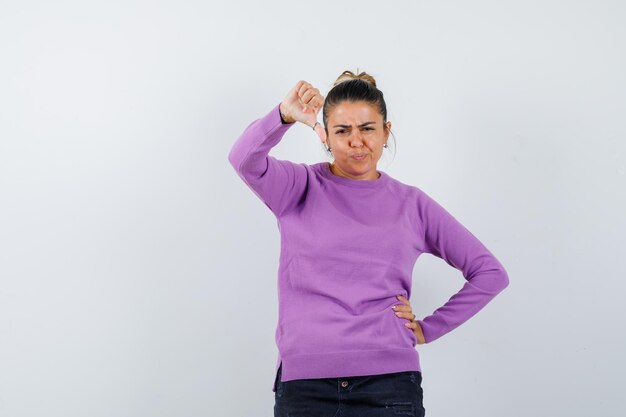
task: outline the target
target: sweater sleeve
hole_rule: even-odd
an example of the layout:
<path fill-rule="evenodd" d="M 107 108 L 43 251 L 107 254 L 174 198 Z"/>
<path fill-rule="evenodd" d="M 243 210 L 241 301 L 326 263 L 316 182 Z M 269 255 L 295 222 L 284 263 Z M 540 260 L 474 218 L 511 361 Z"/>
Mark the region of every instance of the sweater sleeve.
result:
<path fill-rule="evenodd" d="M 283 123 L 279 109 L 279 103 L 271 111 L 264 116 L 250 123 L 233 145 L 228 155 L 228 160 L 241 178 L 248 186 L 277 217 L 295 207 L 301 199 L 307 188 L 308 175 L 304 164 L 283 160 L 279 160 L 269 155 L 270 149 L 279 143 L 285 133 L 294 123 Z"/>
<path fill-rule="evenodd" d="M 418 321 L 422 328 L 426 343 L 430 343 L 459 326 L 477 313 L 509 284 L 508 275 L 503 266 L 489 250 L 468 230 L 438 203 L 424 192 L 419 193 L 418 213 L 422 221 L 425 251 L 444 260 L 448 264 L 462 272 L 466 281 L 460 290 L 449 299 L 445 304 L 423 319 Z"/>

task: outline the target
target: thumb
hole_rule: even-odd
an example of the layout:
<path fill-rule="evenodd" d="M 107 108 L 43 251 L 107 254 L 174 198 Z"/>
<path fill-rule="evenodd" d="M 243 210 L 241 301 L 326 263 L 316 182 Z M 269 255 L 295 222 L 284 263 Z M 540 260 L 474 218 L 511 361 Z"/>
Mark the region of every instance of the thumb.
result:
<path fill-rule="evenodd" d="M 318 122 L 315 126 L 315 131 L 319 137 L 321 142 L 326 144 L 327 138 L 326 132 L 323 126 L 319 123 Z"/>

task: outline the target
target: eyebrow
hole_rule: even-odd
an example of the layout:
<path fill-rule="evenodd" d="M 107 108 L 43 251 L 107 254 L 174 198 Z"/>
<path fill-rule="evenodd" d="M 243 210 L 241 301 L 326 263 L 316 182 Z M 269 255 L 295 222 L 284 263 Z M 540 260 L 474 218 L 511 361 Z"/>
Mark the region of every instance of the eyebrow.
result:
<path fill-rule="evenodd" d="M 359 127 L 363 127 L 370 124 L 375 124 L 375 122 L 373 121 L 369 121 L 357 126 Z M 334 125 L 333 128 L 338 127 L 348 128 L 352 126 L 348 125 Z"/>

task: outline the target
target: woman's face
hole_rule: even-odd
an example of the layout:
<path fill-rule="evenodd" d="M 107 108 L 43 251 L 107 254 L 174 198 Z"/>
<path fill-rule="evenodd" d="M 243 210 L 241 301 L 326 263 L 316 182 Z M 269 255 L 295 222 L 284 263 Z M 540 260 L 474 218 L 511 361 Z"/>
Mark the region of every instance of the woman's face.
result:
<path fill-rule="evenodd" d="M 327 119 L 328 127 L 328 144 L 334 157 L 334 161 L 331 165 L 331 171 L 336 175 L 359 180 L 376 180 L 379 176 L 376 167 L 383 151 L 383 145 L 387 143 L 391 123 L 387 121 L 387 129 L 384 129 L 383 118 L 375 106 L 363 101 L 353 102 L 344 101 L 331 110 Z"/>

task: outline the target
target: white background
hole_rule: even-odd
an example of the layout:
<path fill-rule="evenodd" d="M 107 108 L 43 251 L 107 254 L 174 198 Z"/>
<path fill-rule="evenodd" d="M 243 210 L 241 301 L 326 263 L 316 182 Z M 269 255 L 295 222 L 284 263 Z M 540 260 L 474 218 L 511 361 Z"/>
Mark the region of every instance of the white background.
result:
<path fill-rule="evenodd" d="M 0 416 L 116 416 L 272 416 L 277 302 L 278 231 L 275 218 L 234 172 L 226 157 L 233 143 L 251 121 L 268 113 L 300 78 L 313 83 L 325 95 L 341 71 L 358 69 L 373 74 L 385 96 L 398 150 L 395 159 L 382 158 L 378 168 L 429 193 L 470 230 L 495 254 L 509 272 L 510 286 L 468 322 L 431 344 L 417 346 L 422 361 L 424 401 L 428 416 L 622 416 L 626 410 L 623 402 L 626 232 L 626 28 L 626 7 L 623 1 L 333 1 L 203 2 L 199 1 L 0 1 Z M 440 259 L 426 254 L 416 264 L 411 302 L 418 317 L 427 316 L 462 286 L 463 276 Z M 313 131 L 300 124 L 290 129 L 272 155 L 307 164 L 327 160 Z"/>

